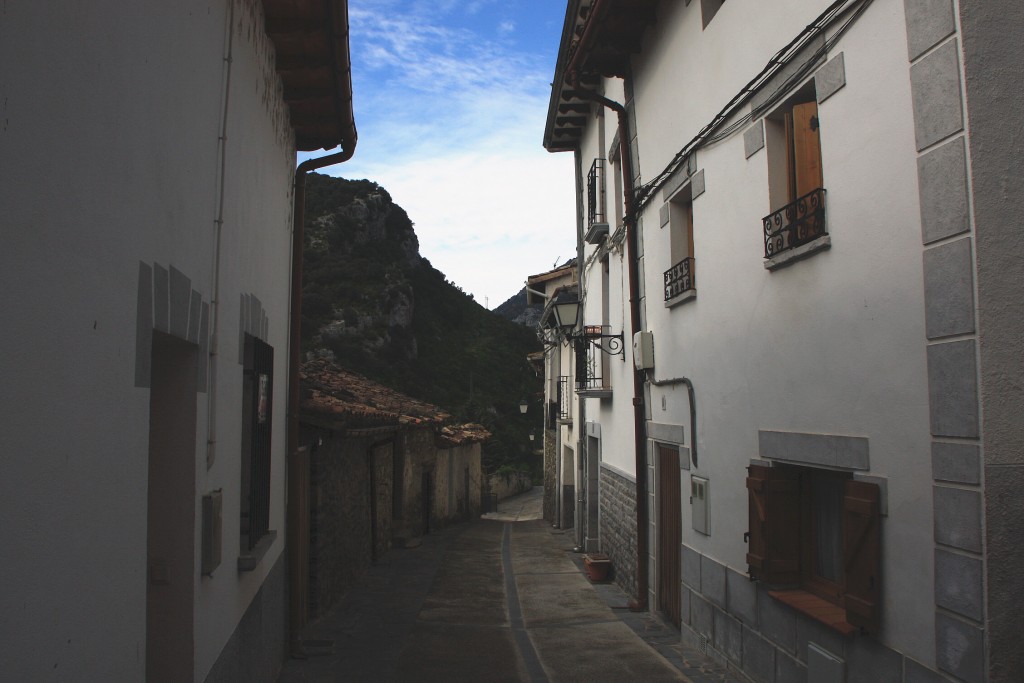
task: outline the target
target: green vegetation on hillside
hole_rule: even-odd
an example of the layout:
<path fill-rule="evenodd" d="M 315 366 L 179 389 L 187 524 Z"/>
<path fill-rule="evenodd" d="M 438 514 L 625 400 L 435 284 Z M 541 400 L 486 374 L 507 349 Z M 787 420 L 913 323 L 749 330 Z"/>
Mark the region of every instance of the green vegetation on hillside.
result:
<path fill-rule="evenodd" d="M 303 290 L 303 351 L 333 354 L 338 363 L 406 394 L 441 406 L 462 421 L 482 422 L 495 436 L 484 445 L 484 468 L 492 472 L 502 466 L 524 465 L 539 474 L 540 460 L 531 450 L 540 448 L 543 418 L 539 398 L 542 382 L 526 361 L 527 354 L 540 348 L 534 330 L 508 321 L 482 307 L 418 254 L 418 243 L 408 216 L 379 185 L 365 180 L 354 181 L 311 174 L 307 182 L 306 245 Z M 518 403 L 529 398 L 530 412 L 522 416 Z M 535 431 L 538 440 L 529 442 L 529 431 Z"/>

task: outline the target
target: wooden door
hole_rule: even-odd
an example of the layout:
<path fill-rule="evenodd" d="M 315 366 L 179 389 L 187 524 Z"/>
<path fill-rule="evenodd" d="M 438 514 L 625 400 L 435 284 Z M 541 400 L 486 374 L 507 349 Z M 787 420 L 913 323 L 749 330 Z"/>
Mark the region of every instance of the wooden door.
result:
<path fill-rule="evenodd" d="M 658 608 L 673 625 L 679 628 L 681 621 L 680 580 L 681 505 L 679 449 L 658 445 L 658 544 L 657 548 Z"/>

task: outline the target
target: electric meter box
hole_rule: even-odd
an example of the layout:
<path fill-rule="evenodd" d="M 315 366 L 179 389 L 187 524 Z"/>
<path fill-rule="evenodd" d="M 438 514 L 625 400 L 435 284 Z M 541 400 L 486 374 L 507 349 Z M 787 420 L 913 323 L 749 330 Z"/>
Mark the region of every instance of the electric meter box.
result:
<path fill-rule="evenodd" d="M 690 495 L 692 525 L 694 530 L 705 535 L 709 534 L 708 516 L 709 504 L 709 481 L 705 478 L 691 475 L 691 497 Z"/>
<path fill-rule="evenodd" d="M 649 331 L 640 331 L 634 334 L 633 341 L 633 356 L 636 369 L 640 370 L 651 369 L 654 367 L 654 350 L 653 333 Z"/>

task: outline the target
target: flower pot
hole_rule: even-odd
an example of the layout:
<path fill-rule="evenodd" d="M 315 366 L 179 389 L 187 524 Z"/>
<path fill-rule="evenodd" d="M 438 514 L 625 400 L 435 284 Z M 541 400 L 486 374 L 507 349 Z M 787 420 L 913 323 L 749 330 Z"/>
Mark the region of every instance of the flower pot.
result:
<path fill-rule="evenodd" d="M 588 577 L 591 582 L 603 582 L 608 580 L 611 567 L 611 563 L 610 559 L 607 555 L 600 553 L 592 553 L 584 556 L 584 563 Z"/>

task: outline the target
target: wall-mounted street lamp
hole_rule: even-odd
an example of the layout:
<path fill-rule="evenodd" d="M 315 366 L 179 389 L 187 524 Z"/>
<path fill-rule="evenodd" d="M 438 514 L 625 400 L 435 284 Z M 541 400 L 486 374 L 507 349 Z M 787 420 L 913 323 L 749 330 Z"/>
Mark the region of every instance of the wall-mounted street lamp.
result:
<path fill-rule="evenodd" d="M 529 434 L 529 439 L 530 441 L 534 441 L 535 439 L 535 434 L 532 430 Z"/>
<path fill-rule="evenodd" d="M 623 355 L 623 334 L 606 334 L 600 325 L 581 326 L 583 306 L 574 287 L 560 289 L 551 303 L 550 315 L 546 316 L 547 327 L 554 329 L 563 339 L 574 344 L 579 352 L 588 343 L 610 355 Z"/>
<path fill-rule="evenodd" d="M 528 402 L 524 397 L 519 403 L 519 409 L 521 414 L 526 414 L 528 409 Z"/>
<path fill-rule="evenodd" d="M 624 357 L 624 334 L 607 334 L 603 325 L 583 325 L 583 305 L 580 299 L 577 286 L 561 287 L 554 293 L 541 319 L 541 325 L 554 334 L 545 335 L 550 345 L 566 343 L 574 349 L 576 370 L 576 390 L 587 390 L 602 389 L 606 386 L 598 373 L 601 365 L 594 356 L 598 350 L 607 355 Z"/>

